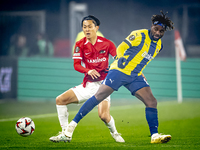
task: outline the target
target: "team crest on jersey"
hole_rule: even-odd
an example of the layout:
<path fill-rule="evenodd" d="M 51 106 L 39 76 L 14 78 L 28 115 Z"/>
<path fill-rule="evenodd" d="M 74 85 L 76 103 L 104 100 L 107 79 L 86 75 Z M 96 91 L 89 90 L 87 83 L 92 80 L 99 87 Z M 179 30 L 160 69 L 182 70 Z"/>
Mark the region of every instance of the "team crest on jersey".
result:
<path fill-rule="evenodd" d="M 130 41 L 132 41 L 136 38 L 135 37 L 134 35 L 130 35 L 129 38 Z"/>
<path fill-rule="evenodd" d="M 76 53 L 80 51 L 80 48 L 78 47 L 76 47 L 75 50 Z"/>
<path fill-rule="evenodd" d="M 105 50 L 102 50 L 98 53 L 102 54 L 106 52 Z"/>
<path fill-rule="evenodd" d="M 158 50 L 157 48 L 156 53 L 159 53 L 159 49 Z"/>

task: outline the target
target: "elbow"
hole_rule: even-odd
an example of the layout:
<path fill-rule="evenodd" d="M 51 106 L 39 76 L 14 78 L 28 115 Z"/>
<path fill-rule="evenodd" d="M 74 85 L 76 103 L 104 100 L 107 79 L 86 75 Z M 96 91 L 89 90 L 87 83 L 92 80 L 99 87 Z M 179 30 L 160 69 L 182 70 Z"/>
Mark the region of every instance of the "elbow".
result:
<path fill-rule="evenodd" d="M 77 65 L 74 64 L 74 68 L 77 72 L 78 68 Z"/>

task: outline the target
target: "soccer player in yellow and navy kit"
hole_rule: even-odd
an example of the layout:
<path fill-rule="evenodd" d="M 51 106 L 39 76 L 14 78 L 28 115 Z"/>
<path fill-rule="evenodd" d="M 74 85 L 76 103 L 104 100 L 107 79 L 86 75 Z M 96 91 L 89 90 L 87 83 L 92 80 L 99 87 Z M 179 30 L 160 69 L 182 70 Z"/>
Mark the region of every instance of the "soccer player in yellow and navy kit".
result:
<path fill-rule="evenodd" d="M 112 93 L 118 90 L 121 86 L 125 86 L 130 92 L 144 103 L 146 107 L 145 110 L 146 115 L 146 119 L 148 123 L 151 135 L 151 143 L 165 143 L 171 140 L 171 135 L 164 135 L 158 134 L 158 123 L 157 104 L 157 100 L 153 95 L 149 85 L 145 79 L 142 73 L 143 70 L 149 62 L 155 58 L 158 53 L 162 50 L 162 44 L 161 40 L 166 30 L 170 30 L 173 29 L 173 23 L 161 10 L 161 15 L 153 15 L 151 19 L 152 25 L 150 30 L 145 29 L 133 31 L 117 48 L 117 53 L 116 60 L 112 63 L 108 74 L 95 95 L 86 101 L 79 111 L 75 117 L 70 123 L 66 131 L 65 132 L 65 136 L 71 138 L 74 130 L 78 122 L 90 111 L 104 99 Z"/>

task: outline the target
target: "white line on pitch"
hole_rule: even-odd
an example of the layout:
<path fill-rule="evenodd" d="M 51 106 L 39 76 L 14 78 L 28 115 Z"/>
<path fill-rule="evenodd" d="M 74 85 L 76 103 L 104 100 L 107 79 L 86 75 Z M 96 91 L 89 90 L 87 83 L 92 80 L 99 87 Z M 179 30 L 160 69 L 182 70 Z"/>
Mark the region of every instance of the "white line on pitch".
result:
<path fill-rule="evenodd" d="M 37 115 L 23 116 L 22 117 L 28 117 L 32 119 L 37 118 L 53 117 L 57 116 L 57 113 L 50 113 L 48 114 L 43 114 Z M 120 106 L 111 107 L 111 110 L 119 110 L 128 109 L 132 107 L 128 105 L 124 105 L 126 106 L 118 107 Z M 10 118 L 0 119 L 0 122 L 13 121 L 17 121 L 20 117 L 16 117 L 14 118 Z M 71 111 L 70 114 L 74 115 L 75 114 L 79 111 L 78 110 L 76 111 Z M 92 113 L 96 113 L 96 111 L 91 111 L 93 112 L 89 112 Z"/>

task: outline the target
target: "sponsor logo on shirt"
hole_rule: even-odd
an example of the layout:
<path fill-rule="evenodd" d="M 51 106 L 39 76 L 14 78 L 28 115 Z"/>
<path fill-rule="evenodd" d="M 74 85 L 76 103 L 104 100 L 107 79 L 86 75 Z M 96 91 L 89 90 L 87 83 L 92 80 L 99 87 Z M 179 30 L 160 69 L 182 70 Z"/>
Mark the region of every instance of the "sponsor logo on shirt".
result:
<path fill-rule="evenodd" d="M 105 57 L 101 58 L 96 57 L 98 58 L 94 59 L 87 59 L 87 62 L 90 63 L 96 63 L 103 62 L 107 60 Z"/>
<path fill-rule="evenodd" d="M 102 50 L 98 53 L 102 54 L 106 52 L 105 50 Z"/>
<path fill-rule="evenodd" d="M 155 57 L 151 56 L 151 54 L 149 54 L 145 51 L 141 56 L 149 60 L 155 59 L 153 58 Z"/>

